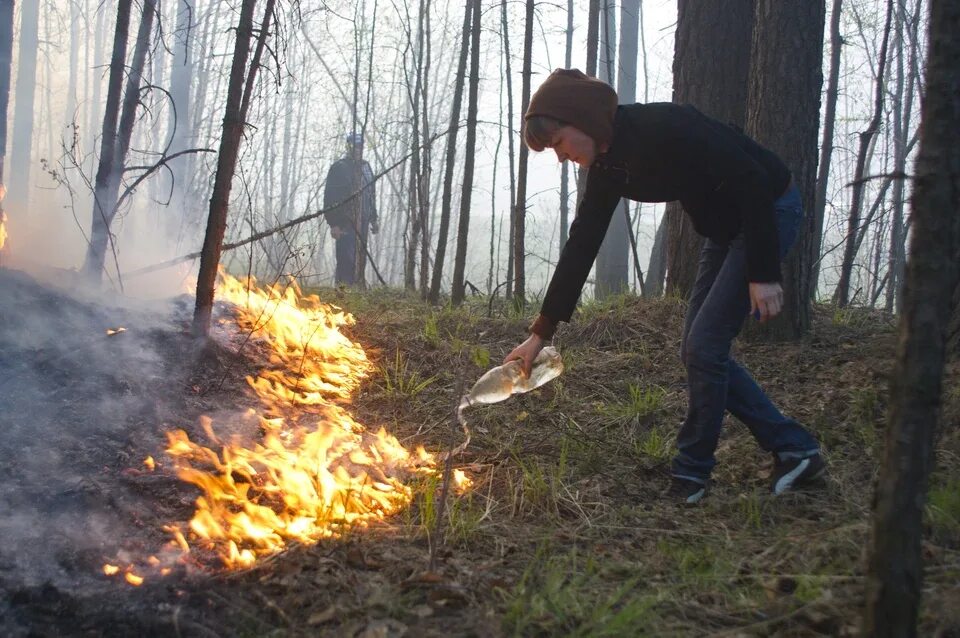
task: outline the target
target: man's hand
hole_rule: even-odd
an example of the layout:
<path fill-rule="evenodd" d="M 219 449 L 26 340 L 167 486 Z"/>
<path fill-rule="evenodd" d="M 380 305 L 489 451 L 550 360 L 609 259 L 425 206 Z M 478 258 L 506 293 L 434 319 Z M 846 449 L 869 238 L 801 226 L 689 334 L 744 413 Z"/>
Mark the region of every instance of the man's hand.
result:
<path fill-rule="evenodd" d="M 761 283 L 755 282 L 749 282 L 749 291 L 751 306 L 750 313 L 761 322 L 764 322 L 775 317 L 781 312 L 783 305 L 783 291 L 780 282 Z"/>
<path fill-rule="evenodd" d="M 331 226 L 330 228 L 331 234 L 334 239 L 338 239 L 344 235 L 344 229 L 338 226 Z"/>
<path fill-rule="evenodd" d="M 524 342 L 512 350 L 505 358 L 502 362 L 505 364 L 513 360 L 520 360 L 522 363 L 522 368 L 526 376 L 529 377 L 533 362 L 544 346 L 544 341 L 538 334 L 531 334 Z"/>

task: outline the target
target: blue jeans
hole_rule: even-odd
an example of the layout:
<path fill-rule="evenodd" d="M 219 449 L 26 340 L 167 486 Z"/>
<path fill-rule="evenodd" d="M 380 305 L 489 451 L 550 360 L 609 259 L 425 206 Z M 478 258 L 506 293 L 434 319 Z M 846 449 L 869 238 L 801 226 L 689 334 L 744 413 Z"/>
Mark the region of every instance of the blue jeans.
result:
<path fill-rule="evenodd" d="M 742 233 L 726 245 L 707 239 L 701 251 L 697 278 L 690 298 L 681 345 L 681 358 L 687 370 L 688 411 L 678 436 L 678 453 L 671 464 L 673 476 L 706 483 L 716 462 L 714 455 L 726 410 L 746 425 L 763 450 L 777 454 L 781 459 L 808 457 L 818 452 L 818 442 L 794 420 L 784 416 L 773 404 L 749 373 L 730 356 L 732 342 L 740 331 L 750 308 L 745 247 Z M 781 260 L 796 240 L 803 212 L 799 190 L 794 185 L 775 203 Z"/>

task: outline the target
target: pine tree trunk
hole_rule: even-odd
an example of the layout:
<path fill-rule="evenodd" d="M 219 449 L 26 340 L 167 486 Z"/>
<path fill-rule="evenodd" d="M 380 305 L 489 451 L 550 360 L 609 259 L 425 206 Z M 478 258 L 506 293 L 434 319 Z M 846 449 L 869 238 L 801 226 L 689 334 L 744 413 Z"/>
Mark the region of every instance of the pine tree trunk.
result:
<path fill-rule="evenodd" d="M 754 0 L 726 0 L 722 2 L 703 2 L 699 0 L 679 0 L 675 48 L 673 102 L 691 104 L 709 116 L 741 127 L 745 126 L 754 8 Z M 667 262 L 667 291 L 686 298 L 693 286 L 703 240 L 695 231 L 678 203 L 672 202 L 666 206 L 665 219 L 668 237 Z"/>
<path fill-rule="evenodd" d="M 470 46 L 471 58 L 465 157 L 457 241 L 452 287 L 452 304 L 459 305 L 465 299 L 465 275 L 472 191 L 476 150 L 476 137 L 478 106 L 479 68 L 481 23 L 481 0 L 472 0 L 472 29 Z"/>
<path fill-rule="evenodd" d="M 253 30 L 253 14 L 257 0 L 242 0 L 232 63 L 215 179 L 201 257 L 192 330 L 194 336 L 204 338 L 208 337 L 212 312 L 215 286 L 223 239 L 226 229 L 230 193 L 251 94 L 265 43 L 268 36 L 275 0 L 267 0 L 256 49 L 248 70 L 247 63 Z"/>
<path fill-rule="evenodd" d="M 463 24 L 461 34 L 461 44 L 455 81 L 450 118 L 450 130 L 447 136 L 443 189 L 441 197 L 441 216 L 439 221 L 438 238 L 429 297 L 429 302 L 436 305 L 439 301 L 443 268 L 449 231 L 454 172 L 457 153 L 457 141 L 464 82 L 466 71 L 467 55 L 469 51 L 471 8 L 472 0 L 467 0 L 465 4 Z"/>
<path fill-rule="evenodd" d="M 844 252 L 840 277 L 835 294 L 835 298 L 839 306 L 844 307 L 849 304 L 852 273 L 858 245 L 857 238 L 861 231 L 861 215 L 865 185 L 863 180 L 868 163 L 867 156 L 872 144 L 874 136 L 879 128 L 883 111 L 885 70 L 887 59 L 887 52 L 893 12 L 893 0 L 888 0 L 886 10 L 886 19 L 880 51 L 878 57 L 877 76 L 875 80 L 875 94 L 873 115 L 866 129 L 859 134 L 859 146 L 852 190 L 852 200 L 848 218 Z"/>
<path fill-rule="evenodd" d="M 32 148 L 38 49 L 39 45 L 39 0 L 28 1 L 21 3 L 20 41 L 15 92 L 15 103 L 12 130 L 12 145 L 9 183 L 11 187 L 8 200 L 8 208 L 21 216 L 29 215 L 30 185 L 30 178 L 32 163 Z"/>
<path fill-rule="evenodd" d="M 810 210 L 815 198 L 816 184 L 817 141 L 819 124 L 825 6 L 823 0 L 810 0 L 795 3 L 778 0 L 756 0 L 750 90 L 748 101 L 747 132 L 761 144 L 778 155 L 790 169 L 801 194 L 805 210 Z M 783 267 L 784 308 L 782 314 L 760 329 L 767 339 L 798 338 L 809 329 L 813 261 L 820 255 L 814 216 L 805 214 L 794 247 Z M 790 82 L 784 84 L 783 77 L 791 77 Z"/>
<path fill-rule="evenodd" d="M 934 459 L 934 441 L 940 409 L 946 338 L 953 297 L 957 289 L 960 248 L 960 106 L 960 4 L 954 0 L 931 0 L 926 92 L 922 107 L 922 134 L 916 165 L 912 206 L 913 228 L 896 364 L 892 375 L 886 447 L 875 498 L 874 523 L 869 551 L 864 636 L 883 637 L 915 636 L 923 579 L 922 539 L 924 502 Z"/>
<path fill-rule="evenodd" d="M 515 271 L 513 295 L 515 300 L 522 306 L 525 302 L 525 229 L 526 207 L 527 175 L 529 150 L 525 143 L 520 145 L 517 185 L 517 195 L 514 211 L 514 263 Z M 531 89 L 532 46 L 534 15 L 534 0 L 526 0 L 524 46 L 522 80 L 521 113 L 525 114 L 529 105 Z"/>
<path fill-rule="evenodd" d="M 120 169 L 115 165 L 116 157 L 117 131 L 130 16 L 131 0 L 118 0 L 113 50 L 111 58 L 107 97 L 102 128 L 100 154 L 95 182 L 94 201 L 92 217 L 92 226 L 98 229 L 97 234 L 91 235 L 84 266 L 86 276 L 97 283 L 101 280 L 103 269 L 103 261 L 109 238 L 109 221 L 112 217 L 115 201 L 109 201 L 110 182 L 114 172 Z"/>

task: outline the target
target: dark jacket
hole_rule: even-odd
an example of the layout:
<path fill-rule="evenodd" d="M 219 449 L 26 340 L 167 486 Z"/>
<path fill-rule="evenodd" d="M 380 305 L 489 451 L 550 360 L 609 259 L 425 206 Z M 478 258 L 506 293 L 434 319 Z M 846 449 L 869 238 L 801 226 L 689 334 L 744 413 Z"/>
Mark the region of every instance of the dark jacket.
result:
<path fill-rule="evenodd" d="M 325 186 L 324 201 L 324 209 L 334 208 L 325 214 L 325 218 L 330 226 L 357 231 L 365 231 L 367 226 L 377 219 L 375 204 L 375 188 L 372 171 L 369 164 L 364 160 L 354 160 L 348 156 L 335 162 L 329 170 Z"/>
<path fill-rule="evenodd" d="M 620 105 L 615 116 L 613 141 L 607 152 L 599 155 L 590 169 L 583 197 L 542 305 L 540 324 L 570 320 L 620 197 L 643 202 L 680 201 L 698 234 L 725 243 L 743 231 L 750 282 L 780 281 L 779 251 L 774 202 L 790 185 L 790 172 L 780 159 L 738 130 L 705 116 L 691 106 L 666 103 Z"/>

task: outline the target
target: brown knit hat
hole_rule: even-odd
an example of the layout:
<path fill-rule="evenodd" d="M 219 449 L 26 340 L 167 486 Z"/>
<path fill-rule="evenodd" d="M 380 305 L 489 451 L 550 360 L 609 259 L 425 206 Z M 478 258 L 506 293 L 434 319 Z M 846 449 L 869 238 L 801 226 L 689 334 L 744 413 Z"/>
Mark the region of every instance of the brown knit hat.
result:
<path fill-rule="evenodd" d="M 613 88 L 606 83 L 583 73 L 577 69 L 555 69 L 544 81 L 531 98 L 525 117 L 525 121 L 534 116 L 547 116 L 573 126 L 594 139 L 599 147 L 612 141 L 614 118 L 618 102 L 617 95 Z"/>

